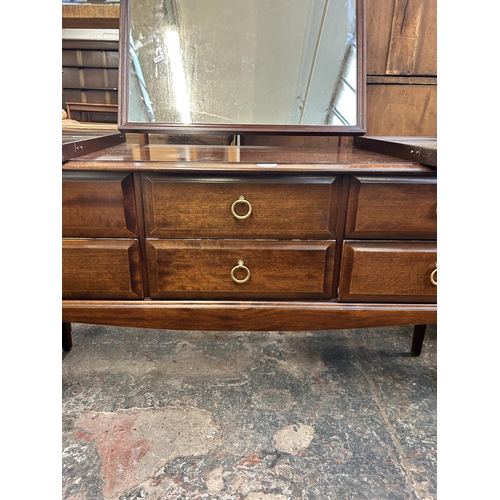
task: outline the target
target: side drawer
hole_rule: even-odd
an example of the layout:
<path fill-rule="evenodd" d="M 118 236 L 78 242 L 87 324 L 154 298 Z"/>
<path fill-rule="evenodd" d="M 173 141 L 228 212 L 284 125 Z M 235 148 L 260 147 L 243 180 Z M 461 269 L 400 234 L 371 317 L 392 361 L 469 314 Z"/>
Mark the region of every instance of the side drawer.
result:
<path fill-rule="evenodd" d="M 402 302 L 435 303 L 437 298 L 437 286 L 431 282 L 431 276 L 437 283 L 437 248 L 435 242 L 373 241 L 369 242 L 359 241 L 345 241 L 343 245 L 343 252 L 341 268 L 339 291 L 339 300 L 346 302 Z"/>
<path fill-rule="evenodd" d="M 425 177 L 413 178 L 409 176 L 379 177 L 360 177 L 352 176 L 350 185 L 345 232 L 345 238 L 386 238 L 435 239 L 437 232 L 437 183 L 435 177 Z"/>
<path fill-rule="evenodd" d="M 293 241 L 197 240 L 148 240 L 147 245 L 147 255 L 151 298 L 206 298 L 215 299 L 226 298 L 231 299 L 246 298 L 313 298 L 326 299 L 332 296 L 333 265 L 335 241 L 319 241 L 297 242 Z"/>
<path fill-rule="evenodd" d="M 62 246 L 62 291 L 63 299 L 141 299 L 143 294 L 140 272 L 138 241 L 129 239 L 118 239 L 114 240 L 100 239 L 63 239 Z"/>
<path fill-rule="evenodd" d="M 144 206 L 147 236 L 157 238 L 221 238 L 332 239 L 336 237 L 336 232 L 340 179 L 335 177 L 285 177 L 254 180 L 250 178 L 195 178 L 164 176 L 160 174 L 143 175 Z"/>
<path fill-rule="evenodd" d="M 132 237 L 137 236 L 137 218 L 132 174 L 118 173 L 63 172 L 62 183 L 62 235 L 70 237 Z"/>

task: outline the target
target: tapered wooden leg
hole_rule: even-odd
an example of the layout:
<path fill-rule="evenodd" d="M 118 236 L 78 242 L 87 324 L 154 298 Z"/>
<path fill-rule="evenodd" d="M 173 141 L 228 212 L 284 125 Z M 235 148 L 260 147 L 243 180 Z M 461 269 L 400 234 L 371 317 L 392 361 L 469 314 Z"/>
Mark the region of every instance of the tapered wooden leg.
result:
<path fill-rule="evenodd" d="M 426 324 L 421 325 L 414 325 L 414 331 L 411 352 L 413 356 L 419 356 L 421 352 L 426 330 Z"/>
<path fill-rule="evenodd" d="M 70 351 L 72 347 L 71 325 L 71 323 L 67 322 L 62 322 L 62 347 L 64 351 Z"/>

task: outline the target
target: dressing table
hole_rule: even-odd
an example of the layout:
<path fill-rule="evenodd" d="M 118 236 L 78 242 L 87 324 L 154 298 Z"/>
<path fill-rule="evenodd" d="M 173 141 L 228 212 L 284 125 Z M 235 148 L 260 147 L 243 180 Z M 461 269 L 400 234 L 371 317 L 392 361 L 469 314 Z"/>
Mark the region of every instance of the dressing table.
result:
<path fill-rule="evenodd" d="M 276 96 L 265 104 L 263 95 L 256 96 L 252 113 L 245 115 L 245 105 L 226 106 L 232 88 L 223 89 L 226 97 L 212 109 L 191 103 L 189 120 L 185 116 L 176 87 L 173 50 L 168 41 L 173 25 L 190 63 L 183 63 L 192 90 L 196 74 L 213 69 L 206 51 L 193 60 L 193 47 L 220 45 L 209 22 L 219 23 L 229 31 L 243 13 L 227 9 L 231 3 L 214 0 L 223 14 L 211 21 L 189 10 L 190 1 L 166 2 L 171 8 L 158 12 L 145 0 L 122 1 L 120 99 L 119 128 L 122 133 L 230 133 L 236 137 L 232 145 L 204 146 L 121 142 L 62 162 L 63 236 L 63 349 L 71 349 L 71 322 L 163 329 L 244 331 L 323 330 L 404 325 L 415 325 L 412 354 L 420 354 L 426 325 L 437 321 L 436 167 L 351 144 L 334 147 L 246 146 L 237 141 L 246 134 L 259 133 L 348 136 L 363 136 L 364 118 L 363 1 L 338 2 L 348 10 L 339 13 L 351 44 L 343 43 L 337 77 L 327 76 L 334 93 L 325 100 L 333 111 L 319 120 L 310 110 L 325 108 L 323 101 L 315 103 L 314 87 L 322 72 L 321 61 L 334 41 L 326 30 L 331 14 L 325 1 L 311 2 L 306 32 L 319 34 L 301 53 L 299 73 L 313 60 L 319 72 L 308 71 L 293 90 L 305 85 L 311 97 L 294 102 L 291 123 L 274 122 L 275 111 L 265 114 L 266 108 L 275 106 Z M 158 32 L 147 33 L 152 19 L 138 14 L 141 4 L 167 27 L 164 45 L 158 45 Z M 217 92 L 205 82 L 190 95 L 204 101 Z M 339 96 L 348 96 L 349 86 L 339 92 L 343 81 L 354 81 L 354 93 L 345 107 Z M 343 105 L 353 118 L 347 124 L 338 120 Z M 189 27 L 198 23 L 197 38 L 190 41 Z M 245 12 L 245 17 L 260 16 L 260 12 Z M 284 18 L 284 10 L 269 22 Z M 315 42 L 325 40 L 325 48 Z M 224 117 L 214 124 L 214 116 Z"/>

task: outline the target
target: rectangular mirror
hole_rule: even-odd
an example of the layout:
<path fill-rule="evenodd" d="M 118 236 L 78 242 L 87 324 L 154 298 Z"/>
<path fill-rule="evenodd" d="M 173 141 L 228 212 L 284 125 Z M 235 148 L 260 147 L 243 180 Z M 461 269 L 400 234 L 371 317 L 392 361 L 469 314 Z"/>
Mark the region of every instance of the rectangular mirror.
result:
<path fill-rule="evenodd" d="M 244 133 L 362 135 L 365 129 L 364 0 L 121 0 L 119 110 L 119 129 L 128 132 L 161 133 L 209 133 L 240 134 Z"/>

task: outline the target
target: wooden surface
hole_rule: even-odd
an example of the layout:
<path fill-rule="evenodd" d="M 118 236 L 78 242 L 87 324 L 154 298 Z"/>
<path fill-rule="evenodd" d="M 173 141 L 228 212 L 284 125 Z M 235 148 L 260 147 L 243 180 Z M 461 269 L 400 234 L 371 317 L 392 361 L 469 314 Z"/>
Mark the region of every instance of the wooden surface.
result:
<path fill-rule="evenodd" d="M 204 239 L 200 240 L 149 240 L 147 249 L 151 298 L 186 299 L 204 298 L 209 300 L 218 299 L 274 299 L 278 298 L 291 299 L 329 299 L 332 295 L 333 263 L 335 243 L 331 241 L 287 241 L 223 240 Z M 244 283 L 235 283 L 230 275 L 233 268 L 235 279 L 246 280 L 248 272 L 251 278 Z M 240 260 L 248 270 L 237 268 Z"/>
<path fill-rule="evenodd" d="M 196 145 L 231 145 L 235 137 L 231 135 L 185 135 L 155 134 L 149 134 L 147 138 L 147 143 L 151 144 Z M 143 134 L 131 133 L 127 135 L 127 141 L 130 143 L 141 144 Z"/>
<path fill-rule="evenodd" d="M 62 4 L 62 28 L 91 29 L 119 29 L 120 4 Z"/>
<path fill-rule="evenodd" d="M 67 111 L 68 119 L 72 119 L 72 113 L 78 111 L 82 117 L 87 117 L 93 113 L 100 115 L 104 114 L 109 115 L 117 115 L 118 111 L 118 104 L 93 103 L 73 102 L 66 102 L 66 107 Z M 117 121 L 111 119 L 110 122 Z M 87 119 L 87 122 L 93 120 Z M 109 121 L 107 120 L 101 120 L 104 121 Z"/>
<path fill-rule="evenodd" d="M 366 135 L 419 136 L 437 136 L 437 0 L 367 0 L 367 120 Z"/>
<path fill-rule="evenodd" d="M 247 146 L 282 147 L 305 148 L 318 148 L 325 147 L 334 148 L 342 146 L 348 146 L 352 141 L 352 137 L 344 136 L 315 136 L 293 135 L 271 135 L 273 134 L 261 135 L 256 134 L 254 135 L 241 135 L 241 146 Z"/>
<path fill-rule="evenodd" d="M 415 160 L 426 165 L 437 167 L 437 137 L 418 137 L 380 136 L 376 137 L 372 136 L 363 136 L 365 137 L 353 139 L 355 146 L 361 148 L 385 154 L 389 154 L 397 156 L 405 160 Z"/>
<path fill-rule="evenodd" d="M 75 121 L 62 120 L 62 130 L 63 134 L 81 135 L 81 133 L 96 132 L 111 132 L 118 133 L 126 139 L 126 134 L 122 134 L 118 129 L 117 124 L 97 123 L 83 123 Z"/>
<path fill-rule="evenodd" d="M 366 135 L 373 136 L 437 136 L 437 85 L 371 84 L 367 86 L 367 101 L 368 105 Z"/>
<path fill-rule="evenodd" d="M 62 322 L 62 347 L 64 351 L 68 351 L 71 350 L 72 346 L 72 337 L 71 333 L 72 333 L 71 323 L 66 322 Z"/>
<path fill-rule="evenodd" d="M 433 173 L 432 169 L 414 161 L 404 161 L 400 158 L 357 148 L 313 148 L 210 146 L 158 145 L 150 145 L 140 146 L 136 144 L 123 143 L 106 150 L 97 151 L 63 164 L 63 171 L 136 171 L 139 165 L 141 172 L 163 172 L 193 175 L 200 173 L 216 173 L 258 174 L 267 177 L 277 174 L 282 175 L 286 173 L 298 174 L 352 172 L 388 173 L 393 172 L 424 173 Z"/>
<path fill-rule="evenodd" d="M 437 182 L 435 177 L 427 178 L 418 178 L 407 176 L 366 177 L 358 176 L 352 176 L 350 184 L 350 193 L 347 211 L 345 234 L 346 238 L 420 238 L 425 239 L 437 237 L 437 221 L 436 217 L 437 203 Z"/>
<path fill-rule="evenodd" d="M 142 291 L 139 261 L 138 241 L 130 239 L 78 239 L 64 238 L 62 252 L 62 294 L 64 299 L 79 298 L 107 298 L 121 299 L 142 298 Z"/>
<path fill-rule="evenodd" d="M 116 107 L 118 102 L 118 75 L 119 57 L 118 42 L 105 40 L 63 40 L 62 45 L 62 108 L 66 109 L 68 103 L 79 103 L 83 105 L 94 105 L 98 104 Z M 113 114 L 93 111 L 92 113 L 75 111 L 72 117 L 77 120 L 90 122 L 117 123 L 117 109 L 112 109 Z"/>
<path fill-rule="evenodd" d="M 197 182 L 193 183 L 191 177 L 175 177 L 158 174 L 143 175 L 146 234 L 150 237 L 179 238 L 201 237 L 238 238 L 246 237 L 257 238 L 333 238 L 336 230 L 338 200 L 340 191 L 340 178 L 329 176 L 310 179 L 300 179 L 282 176 L 259 181 L 242 177 L 233 177 L 230 181 L 198 176 Z M 248 203 L 253 209 L 247 219 L 236 219 L 230 211 L 235 201 L 234 210 L 237 216 L 245 216 L 249 211 Z M 238 202 L 241 195 L 246 202 Z"/>
<path fill-rule="evenodd" d="M 146 145 L 121 144 L 63 163 L 63 321 L 147 327 L 216 330 L 300 330 L 431 323 L 436 321 L 436 288 L 428 279 L 436 265 L 436 171 L 428 166 L 358 148 L 306 148 Z"/>
<path fill-rule="evenodd" d="M 437 75 L 437 0 L 367 0 L 367 75 Z"/>
<path fill-rule="evenodd" d="M 341 270 L 339 298 L 341 302 L 437 302 L 437 287 L 432 284 L 430 280 L 431 273 L 436 269 L 437 251 L 436 242 L 394 241 L 344 241 L 343 261 Z"/>
<path fill-rule="evenodd" d="M 124 134 L 108 130 L 90 130 L 86 127 L 82 126 L 76 126 L 76 124 L 71 124 L 70 130 L 63 127 L 62 134 L 62 162 L 75 158 L 125 142 L 126 138 Z"/>
<path fill-rule="evenodd" d="M 135 237 L 138 233 L 133 179 L 131 174 L 113 173 L 102 174 L 88 173 L 63 172 L 62 181 L 62 218 L 63 236 L 84 237 Z"/>
<path fill-rule="evenodd" d="M 384 304 L 356 303 L 346 304 L 322 301 L 235 301 L 109 301 L 78 301 L 68 300 L 63 302 L 62 313 L 63 321 L 134 327 L 143 327 L 146 323 L 150 328 L 210 331 L 306 331 L 310 329 L 324 330 L 419 324 L 433 324 L 437 322 L 436 304 Z"/>

